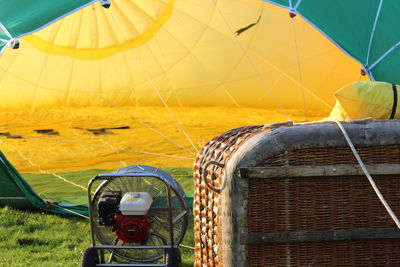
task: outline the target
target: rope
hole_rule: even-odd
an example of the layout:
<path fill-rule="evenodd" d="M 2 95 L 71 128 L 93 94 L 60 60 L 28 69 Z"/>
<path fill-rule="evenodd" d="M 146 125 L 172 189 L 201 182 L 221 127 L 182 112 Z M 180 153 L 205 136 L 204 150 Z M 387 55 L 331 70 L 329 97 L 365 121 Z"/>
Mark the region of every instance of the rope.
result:
<path fill-rule="evenodd" d="M 271 89 L 267 87 L 267 83 L 265 79 L 258 70 L 258 69 L 254 63 L 251 59 L 241 43 L 237 37 L 234 37 L 237 43 L 244 53 L 245 56 L 252 67 L 255 71 L 259 79 L 260 79 L 267 91 L 271 96 L 276 105 L 278 106 L 282 113 L 286 115 L 289 121 L 290 119 L 288 112 L 284 109 L 280 103 L 276 98 Z M 263 60 L 281 74 L 295 84 L 303 89 L 303 90 L 329 108 L 332 108 L 332 105 L 329 104 L 320 97 L 310 90 L 301 84 L 296 80 L 283 71 L 275 65 L 270 62 L 264 57 L 262 57 Z M 216 0 L 209 0 L 213 2 L 215 7 L 218 11 L 220 15 L 230 31 L 233 32 L 231 26 L 223 15 L 220 9 L 217 7 Z M 300 2 L 297 3 L 300 4 Z M 298 7 L 298 5 L 295 6 Z"/>
<path fill-rule="evenodd" d="M 383 4 L 383 0 L 381 0 L 379 4 L 379 5 L 375 18 L 373 27 L 371 33 L 369 43 L 367 55 L 366 62 L 366 66 L 368 66 L 369 62 L 370 52 L 372 44 L 372 43 L 374 36 L 377 23 L 381 10 L 382 4 Z"/>
<path fill-rule="evenodd" d="M 127 111 L 102 96 L 94 90 L 87 88 L 83 86 L 78 82 L 74 79 L 68 76 L 64 72 L 60 71 L 58 67 L 53 65 L 48 62 L 44 61 L 40 58 L 30 53 L 30 56 L 40 63 L 43 63 L 48 66 L 52 67 L 53 71 L 63 76 L 69 80 L 78 88 L 83 90 L 97 97 L 103 101 L 107 103 L 122 113 L 126 115 L 137 122 L 145 127 L 161 136 L 182 149 L 194 155 L 193 151 L 191 151 L 184 146 L 180 144 L 161 132 L 148 124 L 142 121 L 138 118 L 134 116 Z"/>
<path fill-rule="evenodd" d="M 385 58 L 391 53 L 400 45 L 400 41 L 395 44 L 389 49 L 380 57 L 372 64 L 371 65 L 371 66 L 365 69 L 369 72 L 371 70 Z"/>
<path fill-rule="evenodd" d="M 78 184 L 63 177 L 62 176 L 55 173 L 50 172 L 42 170 L 40 166 L 34 163 L 28 158 L 24 156 L 20 150 L 16 147 L 14 148 L 16 149 L 18 154 L 25 160 L 33 166 L 38 168 L 36 169 L 38 169 L 40 173 L 45 174 L 52 175 L 57 178 L 67 183 L 84 190 L 85 191 L 87 191 L 87 189 L 81 185 Z"/>
<path fill-rule="evenodd" d="M 11 39 L 13 39 L 13 37 L 9 32 L 5 26 L 0 22 L 0 27 L 7 36 Z"/>
<path fill-rule="evenodd" d="M 380 191 L 371 175 L 369 173 L 366 167 L 354 146 L 348 134 L 341 123 L 337 120 L 333 120 L 338 126 L 343 134 L 347 142 L 358 162 L 376 194 L 383 205 L 397 226 L 400 230 L 400 223 L 397 217 L 393 211 L 384 198 Z"/>
<path fill-rule="evenodd" d="M 130 149 L 115 148 L 111 147 L 103 146 L 99 145 L 82 143 L 70 141 L 62 140 L 58 140 L 47 138 L 32 136 L 21 135 L 21 137 L 25 138 L 29 138 L 42 140 L 55 142 L 73 144 L 99 148 L 103 148 L 121 151 L 129 152 L 133 152 L 143 154 L 160 156 L 177 158 L 184 159 L 193 160 L 193 158 L 191 158 L 183 156 L 178 156 L 174 155 L 157 153 L 142 151 Z"/>
<path fill-rule="evenodd" d="M 87 216 L 83 215 L 79 213 L 68 209 L 58 205 L 52 202 L 45 202 L 51 205 L 69 212 L 73 214 L 77 215 L 86 219 L 91 219 Z"/>
<path fill-rule="evenodd" d="M 195 248 L 193 247 L 181 244 L 179 244 L 179 246 L 185 248 L 193 250 L 195 250 Z"/>
<path fill-rule="evenodd" d="M 97 137 L 97 139 L 106 145 L 109 149 L 117 151 L 116 152 L 116 154 L 119 158 L 119 160 L 122 165 L 122 166 L 126 167 L 127 165 L 123 160 L 123 158 L 118 148 L 116 148 L 111 144 L 102 138 L 101 137 Z M 80 134 L 76 134 L 74 130 L 74 132 L 75 136 L 82 137 L 82 135 Z M 93 135 L 91 138 L 92 139 L 94 139 Z"/>
<path fill-rule="evenodd" d="M 308 109 L 305 96 L 304 88 L 304 84 L 302 70 L 300 64 L 300 60 L 298 46 L 296 30 L 295 19 L 292 19 L 293 33 L 295 44 L 296 58 L 298 71 L 300 80 L 302 96 L 303 100 L 304 114 L 304 120 L 307 121 L 308 119 Z"/>
<path fill-rule="evenodd" d="M 123 161 L 122 156 L 119 150 L 117 149 L 112 145 L 108 142 L 103 139 L 104 138 L 99 138 L 99 140 L 110 148 L 110 149 L 115 150 L 116 150 L 116 154 L 118 155 L 120 163 L 125 167 L 128 165 Z"/>
<path fill-rule="evenodd" d="M 142 70 L 144 75 L 151 86 L 156 93 L 171 116 L 179 128 L 181 132 L 189 142 L 195 150 L 197 154 L 199 152 L 192 140 L 187 133 L 183 128 L 183 127 L 177 118 L 175 114 L 174 114 L 165 100 L 162 96 L 158 87 L 157 86 L 150 77 L 148 73 L 143 66 L 142 62 L 135 52 L 135 51 L 136 50 L 132 49 L 130 51 L 132 52 L 133 56 L 137 58 L 141 69 Z M 112 12 L 110 12 L 110 16 L 113 20 L 116 25 L 118 25 L 118 23 L 114 17 Z M 125 37 L 123 32 L 122 31 L 118 26 L 117 29 L 119 29 L 120 33 L 123 37 Z"/>
<path fill-rule="evenodd" d="M 172 157 L 185 159 L 194 160 L 191 158 L 177 156 L 161 154 L 148 152 L 137 151 L 129 149 L 121 149 L 115 148 L 110 145 L 111 147 L 100 146 L 96 145 L 87 144 L 72 142 L 60 140 L 55 140 L 46 138 L 26 136 L 21 136 L 25 138 L 43 139 L 47 141 L 50 141 L 63 143 L 67 143 L 79 145 L 92 146 L 101 148 L 105 148 L 120 151 L 124 151 L 135 152 L 139 153 L 155 155 L 168 157 Z M 17 146 L 13 145 L 14 148 L 21 157 L 26 161 L 33 166 L 37 168 L 40 173 L 43 174 L 51 175 L 63 181 L 64 182 L 79 188 L 87 192 L 87 188 L 72 181 L 71 181 L 64 177 L 58 174 L 51 172 L 45 171 L 38 165 L 33 162 L 28 158 L 19 150 Z M 122 164 L 123 163 L 126 167 L 126 164 L 120 159 Z M 2 143 L 4 142 L 0 140 L 1 144 Z"/>
<path fill-rule="evenodd" d="M 267 89 L 267 91 L 271 96 L 276 105 L 277 105 L 283 114 L 289 119 L 290 119 L 290 117 L 288 113 L 283 107 L 272 91 L 268 88 L 267 83 L 264 77 L 260 72 L 254 63 L 251 59 L 246 50 L 235 34 L 231 26 L 217 5 L 216 0 L 209 0 L 213 3 L 215 8 L 224 22 L 229 31 L 231 32 L 234 37 L 234 39 L 242 51 L 247 60 L 250 64 L 260 80 L 265 88 Z"/>

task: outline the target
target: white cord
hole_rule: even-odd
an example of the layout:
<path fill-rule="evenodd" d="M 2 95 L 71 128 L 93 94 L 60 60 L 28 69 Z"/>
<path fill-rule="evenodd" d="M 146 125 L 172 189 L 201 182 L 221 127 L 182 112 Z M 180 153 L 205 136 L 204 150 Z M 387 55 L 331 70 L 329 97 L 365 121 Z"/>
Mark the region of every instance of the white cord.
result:
<path fill-rule="evenodd" d="M 193 160 L 195 158 L 189 158 L 191 157 L 173 155 L 169 154 L 165 154 L 149 152 L 125 148 L 120 148 L 110 147 L 93 144 L 84 143 L 65 140 L 59 140 L 48 138 L 39 137 L 35 136 L 21 135 L 21 137 L 26 138 L 36 139 L 46 141 L 64 143 L 87 146 L 92 147 L 102 148 L 119 151 L 131 152 L 143 154 L 159 156 L 176 158 L 183 159 Z"/>
<path fill-rule="evenodd" d="M 338 120 L 333 120 L 338 126 L 342 132 L 347 142 L 358 162 L 364 173 L 368 179 L 373 189 L 383 205 L 399 229 L 400 229 L 400 223 L 397 217 L 391 208 L 386 201 L 383 196 L 372 177 L 369 173 L 366 167 L 358 153 L 355 148 L 349 136 L 341 123 L 342 122 L 336 121 Z"/>
<path fill-rule="evenodd" d="M 299 46 L 297 40 L 296 27 L 295 23 L 295 19 L 292 19 L 293 33 L 294 40 L 295 44 L 296 57 L 297 65 L 299 76 L 301 87 L 302 97 L 303 101 L 304 113 L 304 120 L 307 121 L 308 121 L 308 109 L 306 99 L 305 97 L 304 82 L 301 66 L 300 61 L 299 50 Z"/>
<path fill-rule="evenodd" d="M 86 219 L 91 219 L 87 216 L 83 215 L 79 213 L 66 208 L 60 206 L 54 203 L 49 204 L 52 206 L 54 206 L 61 209 L 76 215 L 82 217 Z"/>
<path fill-rule="evenodd" d="M 259 69 L 255 64 L 251 58 L 243 45 L 237 37 L 234 37 L 234 39 L 237 44 L 241 50 L 243 54 L 255 72 L 262 84 L 266 89 L 266 92 L 269 93 L 275 103 L 284 115 L 290 120 L 290 116 L 289 114 L 283 107 L 277 98 L 274 93 L 267 85 L 266 79 L 264 77 L 259 70 Z M 214 5 L 215 8 L 218 12 L 221 18 L 229 31 L 230 32 L 235 36 L 231 25 L 217 5 L 217 4 L 216 0 L 210 0 Z"/>
<path fill-rule="evenodd" d="M 0 22 L 0 30 L 1 28 L 3 32 L 11 39 L 13 39 L 13 37 L 9 32 L 5 26 Z"/>
<path fill-rule="evenodd" d="M 134 116 L 132 114 L 116 104 L 115 104 L 92 89 L 84 86 L 77 80 L 66 75 L 64 71 L 60 69 L 56 66 L 37 56 L 32 53 L 27 53 L 37 61 L 49 67 L 51 67 L 54 72 L 70 80 L 72 84 L 78 88 L 83 90 L 91 94 L 92 94 L 106 103 L 107 103 L 120 112 L 126 115 L 140 124 L 152 131 L 163 137 L 172 143 L 176 145 L 186 151 L 192 154 L 196 154 L 184 146 L 175 141 L 155 128 L 154 128 L 145 122 Z"/>
<path fill-rule="evenodd" d="M 195 150 L 197 154 L 199 151 L 194 143 L 190 137 L 184 129 L 182 125 L 179 121 L 175 114 L 173 113 L 168 104 L 162 96 L 158 87 L 154 82 L 154 79 L 150 77 L 150 76 L 147 71 L 144 67 L 140 58 L 137 54 L 134 49 L 131 49 L 132 55 L 137 58 L 137 61 L 145 77 L 150 85 L 156 93 L 171 116 L 179 128 L 181 133 L 183 134 Z M 112 12 L 110 12 L 110 16 L 113 20 L 116 25 L 118 25 L 118 23 L 114 16 Z M 118 27 L 120 31 L 121 36 L 125 37 L 124 34 L 120 28 Z"/>
<path fill-rule="evenodd" d="M 181 244 L 179 244 L 179 246 L 185 248 L 193 250 L 195 250 L 195 248 L 193 247 Z"/>

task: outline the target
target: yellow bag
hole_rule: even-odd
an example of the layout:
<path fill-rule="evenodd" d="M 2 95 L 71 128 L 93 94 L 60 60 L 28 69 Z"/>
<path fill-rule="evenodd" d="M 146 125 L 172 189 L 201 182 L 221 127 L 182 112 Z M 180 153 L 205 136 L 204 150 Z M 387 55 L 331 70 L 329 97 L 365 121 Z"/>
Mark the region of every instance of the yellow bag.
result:
<path fill-rule="evenodd" d="M 342 120 L 349 119 L 360 119 L 370 117 L 377 119 L 395 119 L 400 118 L 400 113 L 397 113 L 398 107 L 398 94 L 396 86 L 385 82 L 354 82 L 346 86 L 335 92 L 336 103 L 330 114 L 329 118 L 332 119 Z"/>

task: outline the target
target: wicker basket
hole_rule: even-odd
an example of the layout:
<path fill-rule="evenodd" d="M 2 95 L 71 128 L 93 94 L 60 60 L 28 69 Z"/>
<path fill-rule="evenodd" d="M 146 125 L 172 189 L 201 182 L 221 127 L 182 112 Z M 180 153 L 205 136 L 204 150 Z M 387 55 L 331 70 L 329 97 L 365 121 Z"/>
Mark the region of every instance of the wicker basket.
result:
<path fill-rule="evenodd" d="M 306 124 L 288 124 L 244 127 L 232 130 L 212 140 L 203 147 L 194 164 L 195 193 L 194 198 L 195 242 L 195 266 L 384 266 L 400 266 L 400 232 L 392 221 L 364 175 L 338 126 L 333 122 Z M 400 121 L 360 121 L 344 124 L 345 128 L 384 196 L 396 214 L 400 215 Z"/>

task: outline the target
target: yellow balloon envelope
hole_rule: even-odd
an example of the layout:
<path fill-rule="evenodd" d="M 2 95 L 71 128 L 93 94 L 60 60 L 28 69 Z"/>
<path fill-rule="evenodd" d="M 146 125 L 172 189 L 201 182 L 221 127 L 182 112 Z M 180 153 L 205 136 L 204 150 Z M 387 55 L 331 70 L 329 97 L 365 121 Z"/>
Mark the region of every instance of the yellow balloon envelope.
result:
<path fill-rule="evenodd" d="M 319 119 L 327 115 L 334 102 L 332 93 L 349 82 L 360 80 L 360 66 L 345 55 L 328 40 L 299 17 L 291 19 L 286 10 L 258 0 L 113 0 L 110 9 L 103 9 L 98 3 L 87 7 L 34 34 L 22 38 L 20 50 L 6 49 L 0 59 L 0 109 L 1 113 L 0 132 L 4 133 L 0 138 L 1 149 L 18 169 L 25 172 L 66 171 L 98 168 L 107 169 L 130 164 L 144 164 L 162 166 L 191 166 L 197 148 L 214 136 L 231 128 L 252 124 L 260 124 L 291 119 L 297 121 Z"/>

